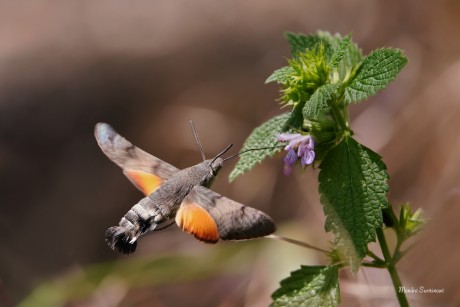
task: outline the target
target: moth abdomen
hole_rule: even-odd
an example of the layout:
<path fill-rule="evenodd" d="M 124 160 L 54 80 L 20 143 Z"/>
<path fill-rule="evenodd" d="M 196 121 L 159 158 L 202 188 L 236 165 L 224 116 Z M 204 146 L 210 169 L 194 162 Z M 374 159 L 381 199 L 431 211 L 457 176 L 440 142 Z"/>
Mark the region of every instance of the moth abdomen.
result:
<path fill-rule="evenodd" d="M 136 250 L 137 240 L 141 235 L 150 230 L 154 230 L 157 224 L 155 220 L 162 220 L 162 215 L 155 207 L 150 199 L 146 197 L 130 209 L 120 221 L 119 226 L 109 227 L 106 232 L 106 242 L 113 250 L 117 250 L 125 254 L 130 254 Z"/>
<path fill-rule="evenodd" d="M 107 229 L 105 237 L 107 243 L 113 250 L 117 250 L 125 254 L 133 253 L 136 249 L 137 245 L 137 241 L 134 233 L 128 229 L 124 227 L 120 226 L 115 226 Z"/>

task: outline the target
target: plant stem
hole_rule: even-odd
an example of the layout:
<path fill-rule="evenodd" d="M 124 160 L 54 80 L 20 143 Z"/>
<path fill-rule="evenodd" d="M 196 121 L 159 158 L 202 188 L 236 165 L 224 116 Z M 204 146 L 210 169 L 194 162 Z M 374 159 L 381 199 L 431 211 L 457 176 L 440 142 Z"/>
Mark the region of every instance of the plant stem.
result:
<path fill-rule="evenodd" d="M 336 123 L 338 123 L 342 132 L 349 131 L 348 124 L 346 121 L 339 108 L 336 104 L 332 103 L 331 106 L 331 111 Z"/>
<path fill-rule="evenodd" d="M 402 290 L 402 284 L 395 266 L 395 264 L 391 255 L 385 238 L 384 233 L 382 228 L 377 228 L 376 231 L 379 243 L 383 253 L 387 268 L 391 277 L 393 284 L 399 303 L 401 307 L 408 307 L 409 305 L 405 294 Z"/>
<path fill-rule="evenodd" d="M 365 267 L 369 267 L 381 269 L 386 267 L 383 265 L 378 264 L 371 262 L 361 262 L 361 265 Z"/>
<path fill-rule="evenodd" d="M 382 259 L 372 252 L 373 251 L 368 250 L 367 253 L 368 256 L 372 258 L 376 261 L 381 262 L 385 262 Z"/>

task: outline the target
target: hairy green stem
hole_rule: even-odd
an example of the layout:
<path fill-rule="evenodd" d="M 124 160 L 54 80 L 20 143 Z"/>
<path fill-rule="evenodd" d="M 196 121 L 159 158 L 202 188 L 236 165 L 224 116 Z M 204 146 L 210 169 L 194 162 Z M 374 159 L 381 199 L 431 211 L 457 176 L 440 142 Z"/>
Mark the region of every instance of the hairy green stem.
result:
<path fill-rule="evenodd" d="M 338 123 L 342 132 L 349 131 L 348 123 L 347 122 L 341 111 L 337 105 L 333 103 L 331 105 L 331 111 L 336 123 Z"/>
<path fill-rule="evenodd" d="M 395 264 L 402 258 L 403 254 L 400 249 L 403 242 L 398 233 L 397 243 L 393 256 L 393 261 Z"/>
<path fill-rule="evenodd" d="M 393 283 L 394 288 L 397 296 L 397 298 L 401 307 L 408 307 L 409 305 L 405 294 L 403 290 L 402 284 L 395 266 L 394 260 L 391 256 L 385 237 L 384 233 L 382 228 L 377 228 L 376 231 L 380 247 L 384 256 L 385 262 Z"/>

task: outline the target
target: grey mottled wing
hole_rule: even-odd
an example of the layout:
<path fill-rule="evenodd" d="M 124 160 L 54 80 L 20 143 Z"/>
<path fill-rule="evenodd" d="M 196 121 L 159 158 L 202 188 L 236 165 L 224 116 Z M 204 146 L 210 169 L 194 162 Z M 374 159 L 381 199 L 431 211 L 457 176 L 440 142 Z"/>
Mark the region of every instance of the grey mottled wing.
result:
<path fill-rule="evenodd" d="M 109 125 L 105 123 L 98 123 L 95 128 L 95 137 L 101 149 L 107 157 L 123 169 L 124 173 L 136 187 L 148 195 L 161 185 L 161 183 L 170 178 L 175 173 L 179 171 L 179 169 L 144 151 L 132 144 L 119 134 Z"/>

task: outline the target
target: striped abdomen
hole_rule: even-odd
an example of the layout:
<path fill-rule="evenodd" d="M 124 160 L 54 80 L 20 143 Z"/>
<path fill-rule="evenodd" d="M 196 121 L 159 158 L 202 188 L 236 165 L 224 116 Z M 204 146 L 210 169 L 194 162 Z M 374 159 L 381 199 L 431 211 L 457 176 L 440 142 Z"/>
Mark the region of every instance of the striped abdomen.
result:
<path fill-rule="evenodd" d="M 127 254 L 134 252 L 137 245 L 137 239 L 143 234 L 150 230 L 153 230 L 156 226 L 173 218 L 184 197 L 189 193 L 191 186 L 183 183 L 179 179 L 166 182 L 155 192 L 144 198 L 130 209 L 120 221 L 119 226 L 110 227 L 106 232 L 106 241 L 112 249 L 116 249 L 121 252 Z"/>
<path fill-rule="evenodd" d="M 169 209 L 166 205 L 160 209 L 150 197 L 145 197 L 138 203 L 131 208 L 120 221 L 119 226 L 109 227 L 106 232 L 106 241 L 112 249 L 116 249 L 121 252 L 127 254 L 134 252 L 137 245 L 137 240 L 139 236 L 150 230 L 152 230 L 159 224 L 171 218 L 171 210 L 164 210 Z"/>

